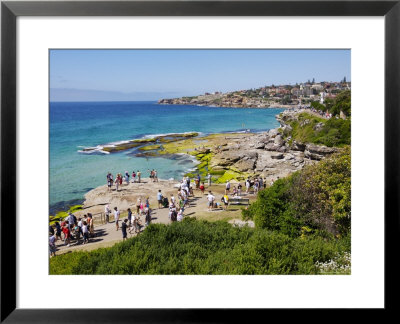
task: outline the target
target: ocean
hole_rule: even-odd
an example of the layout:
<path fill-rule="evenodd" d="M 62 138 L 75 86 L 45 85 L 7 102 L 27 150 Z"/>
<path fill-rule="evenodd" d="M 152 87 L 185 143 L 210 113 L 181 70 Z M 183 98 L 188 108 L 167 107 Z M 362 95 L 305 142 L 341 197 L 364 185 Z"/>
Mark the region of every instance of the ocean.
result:
<path fill-rule="evenodd" d="M 95 187 L 106 184 L 106 175 L 108 171 L 114 174 L 140 170 L 143 177 L 148 177 L 148 169 L 156 169 L 160 179 L 180 179 L 185 172 L 195 167 L 195 162 L 187 156 L 176 160 L 164 158 L 155 158 L 135 157 L 130 150 L 108 154 L 87 154 L 80 152 L 84 148 L 162 134 L 192 132 L 199 132 L 204 134 L 224 132 L 246 131 L 259 132 L 280 126 L 274 117 L 284 109 L 260 109 L 207 107 L 184 105 L 159 105 L 155 102 L 50 102 L 50 172 L 50 212 L 61 210 L 70 204 L 82 202 L 85 193 Z"/>

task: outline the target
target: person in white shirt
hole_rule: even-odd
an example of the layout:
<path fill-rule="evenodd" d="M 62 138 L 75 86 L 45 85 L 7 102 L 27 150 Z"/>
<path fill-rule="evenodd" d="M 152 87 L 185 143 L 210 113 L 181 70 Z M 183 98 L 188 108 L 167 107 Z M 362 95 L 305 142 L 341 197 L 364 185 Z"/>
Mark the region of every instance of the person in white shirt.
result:
<path fill-rule="evenodd" d="M 208 210 L 212 210 L 214 203 L 215 198 L 212 194 L 210 190 L 209 193 L 207 197 L 208 203 Z"/>
<path fill-rule="evenodd" d="M 208 186 L 211 186 L 211 175 L 209 172 L 207 176 L 208 182 Z"/>
<path fill-rule="evenodd" d="M 119 227 L 119 223 L 120 211 L 119 212 L 116 206 L 114 209 L 114 217 L 116 225 L 116 229 L 118 232 Z"/>
<path fill-rule="evenodd" d="M 108 204 L 105 206 L 105 214 L 106 222 L 109 223 L 109 216 L 111 212 L 111 210 Z"/>
<path fill-rule="evenodd" d="M 87 242 L 89 242 L 89 233 L 88 229 L 87 224 L 84 220 L 82 223 L 83 242 L 84 245 Z"/>
<path fill-rule="evenodd" d="M 182 210 L 179 210 L 177 217 L 177 221 L 182 221 L 183 219 L 183 214 Z"/>

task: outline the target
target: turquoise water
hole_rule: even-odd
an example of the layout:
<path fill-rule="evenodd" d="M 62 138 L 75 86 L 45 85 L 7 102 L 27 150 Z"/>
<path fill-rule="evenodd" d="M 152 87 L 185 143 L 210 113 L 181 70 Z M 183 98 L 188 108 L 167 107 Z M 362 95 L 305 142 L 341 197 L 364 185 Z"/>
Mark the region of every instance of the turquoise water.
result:
<path fill-rule="evenodd" d="M 159 178 L 166 179 L 173 178 L 178 179 L 189 169 L 196 165 L 185 156 L 177 160 L 162 158 L 146 158 L 133 156 L 131 150 L 106 155 L 98 154 L 84 154 L 78 152 L 84 148 L 159 134 L 191 132 L 211 133 L 249 130 L 254 131 L 262 131 L 280 126 L 274 117 L 283 109 L 251 109 L 204 107 L 181 105 L 159 105 L 153 102 L 53 102 L 50 105 L 50 206 L 59 206 L 66 202 L 83 199 L 84 194 L 89 190 L 106 183 L 106 175 L 109 170 L 114 174 L 140 170 L 144 177 L 148 177 L 147 169 L 157 169 Z"/>

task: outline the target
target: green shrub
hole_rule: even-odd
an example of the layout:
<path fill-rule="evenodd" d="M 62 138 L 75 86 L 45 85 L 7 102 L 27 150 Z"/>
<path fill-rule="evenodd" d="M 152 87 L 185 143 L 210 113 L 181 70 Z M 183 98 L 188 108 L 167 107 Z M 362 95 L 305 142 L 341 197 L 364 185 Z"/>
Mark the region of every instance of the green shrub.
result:
<path fill-rule="evenodd" d="M 89 252 L 73 252 L 50 259 L 50 274 L 209 274 L 314 274 L 319 273 L 317 262 L 322 263 L 327 262 L 343 249 L 335 240 L 327 240 L 317 237 L 298 238 L 294 239 L 284 234 L 263 229 L 244 227 L 235 227 L 225 222 L 215 222 L 197 221 L 193 219 L 186 219 L 182 222 L 174 223 L 170 225 L 158 224 L 152 224 L 142 233 L 138 236 L 117 244 L 109 248 L 103 248 Z"/>
<path fill-rule="evenodd" d="M 281 232 L 292 237 L 304 235 L 304 227 L 309 227 L 312 232 L 327 237 L 334 235 L 346 235 L 350 232 L 351 220 L 351 168 L 350 147 L 346 147 L 339 152 L 313 166 L 309 166 L 285 179 L 279 179 L 269 188 L 260 192 L 257 201 L 250 206 L 247 210 L 243 210 L 242 214 L 245 219 L 253 219 L 257 227 Z"/>

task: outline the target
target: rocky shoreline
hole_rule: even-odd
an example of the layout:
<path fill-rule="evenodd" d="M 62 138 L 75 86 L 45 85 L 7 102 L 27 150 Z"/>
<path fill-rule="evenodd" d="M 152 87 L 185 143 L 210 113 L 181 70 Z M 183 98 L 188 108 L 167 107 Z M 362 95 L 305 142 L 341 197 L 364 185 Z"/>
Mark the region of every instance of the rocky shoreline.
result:
<path fill-rule="evenodd" d="M 197 159 L 199 163 L 195 172 L 186 175 L 194 177 L 199 173 L 204 180 L 208 172 L 212 173 L 213 183 L 223 183 L 227 180 L 233 182 L 242 182 L 248 177 L 262 177 L 269 183 L 273 180 L 285 177 L 307 166 L 317 162 L 338 150 L 337 148 L 307 143 L 300 143 L 290 139 L 290 126 L 287 122 L 295 119 L 299 112 L 286 111 L 276 117 L 280 124 L 279 128 L 260 133 L 213 134 L 206 136 L 196 136 L 192 134 L 186 138 L 166 142 L 161 145 L 149 145 L 138 150 L 136 154 L 149 157 L 162 156 L 168 158 L 177 154 L 187 154 Z M 135 203 L 137 197 L 155 196 L 158 189 L 162 189 L 163 193 L 168 194 L 173 193 L 178 182 L 170 180 L 162 180 L 158 183 L 154 183 L 145 178 L 144 183 L 127 188 L 122 187 L 121 193 L 107 192 L 106 186 L 99 187 L 88 192 L 85 196 L 84 207 L 98 206 L 90 209 L 97 212 L 104 208 L 104 203 L 108 203 L 125 208 Z"/>

